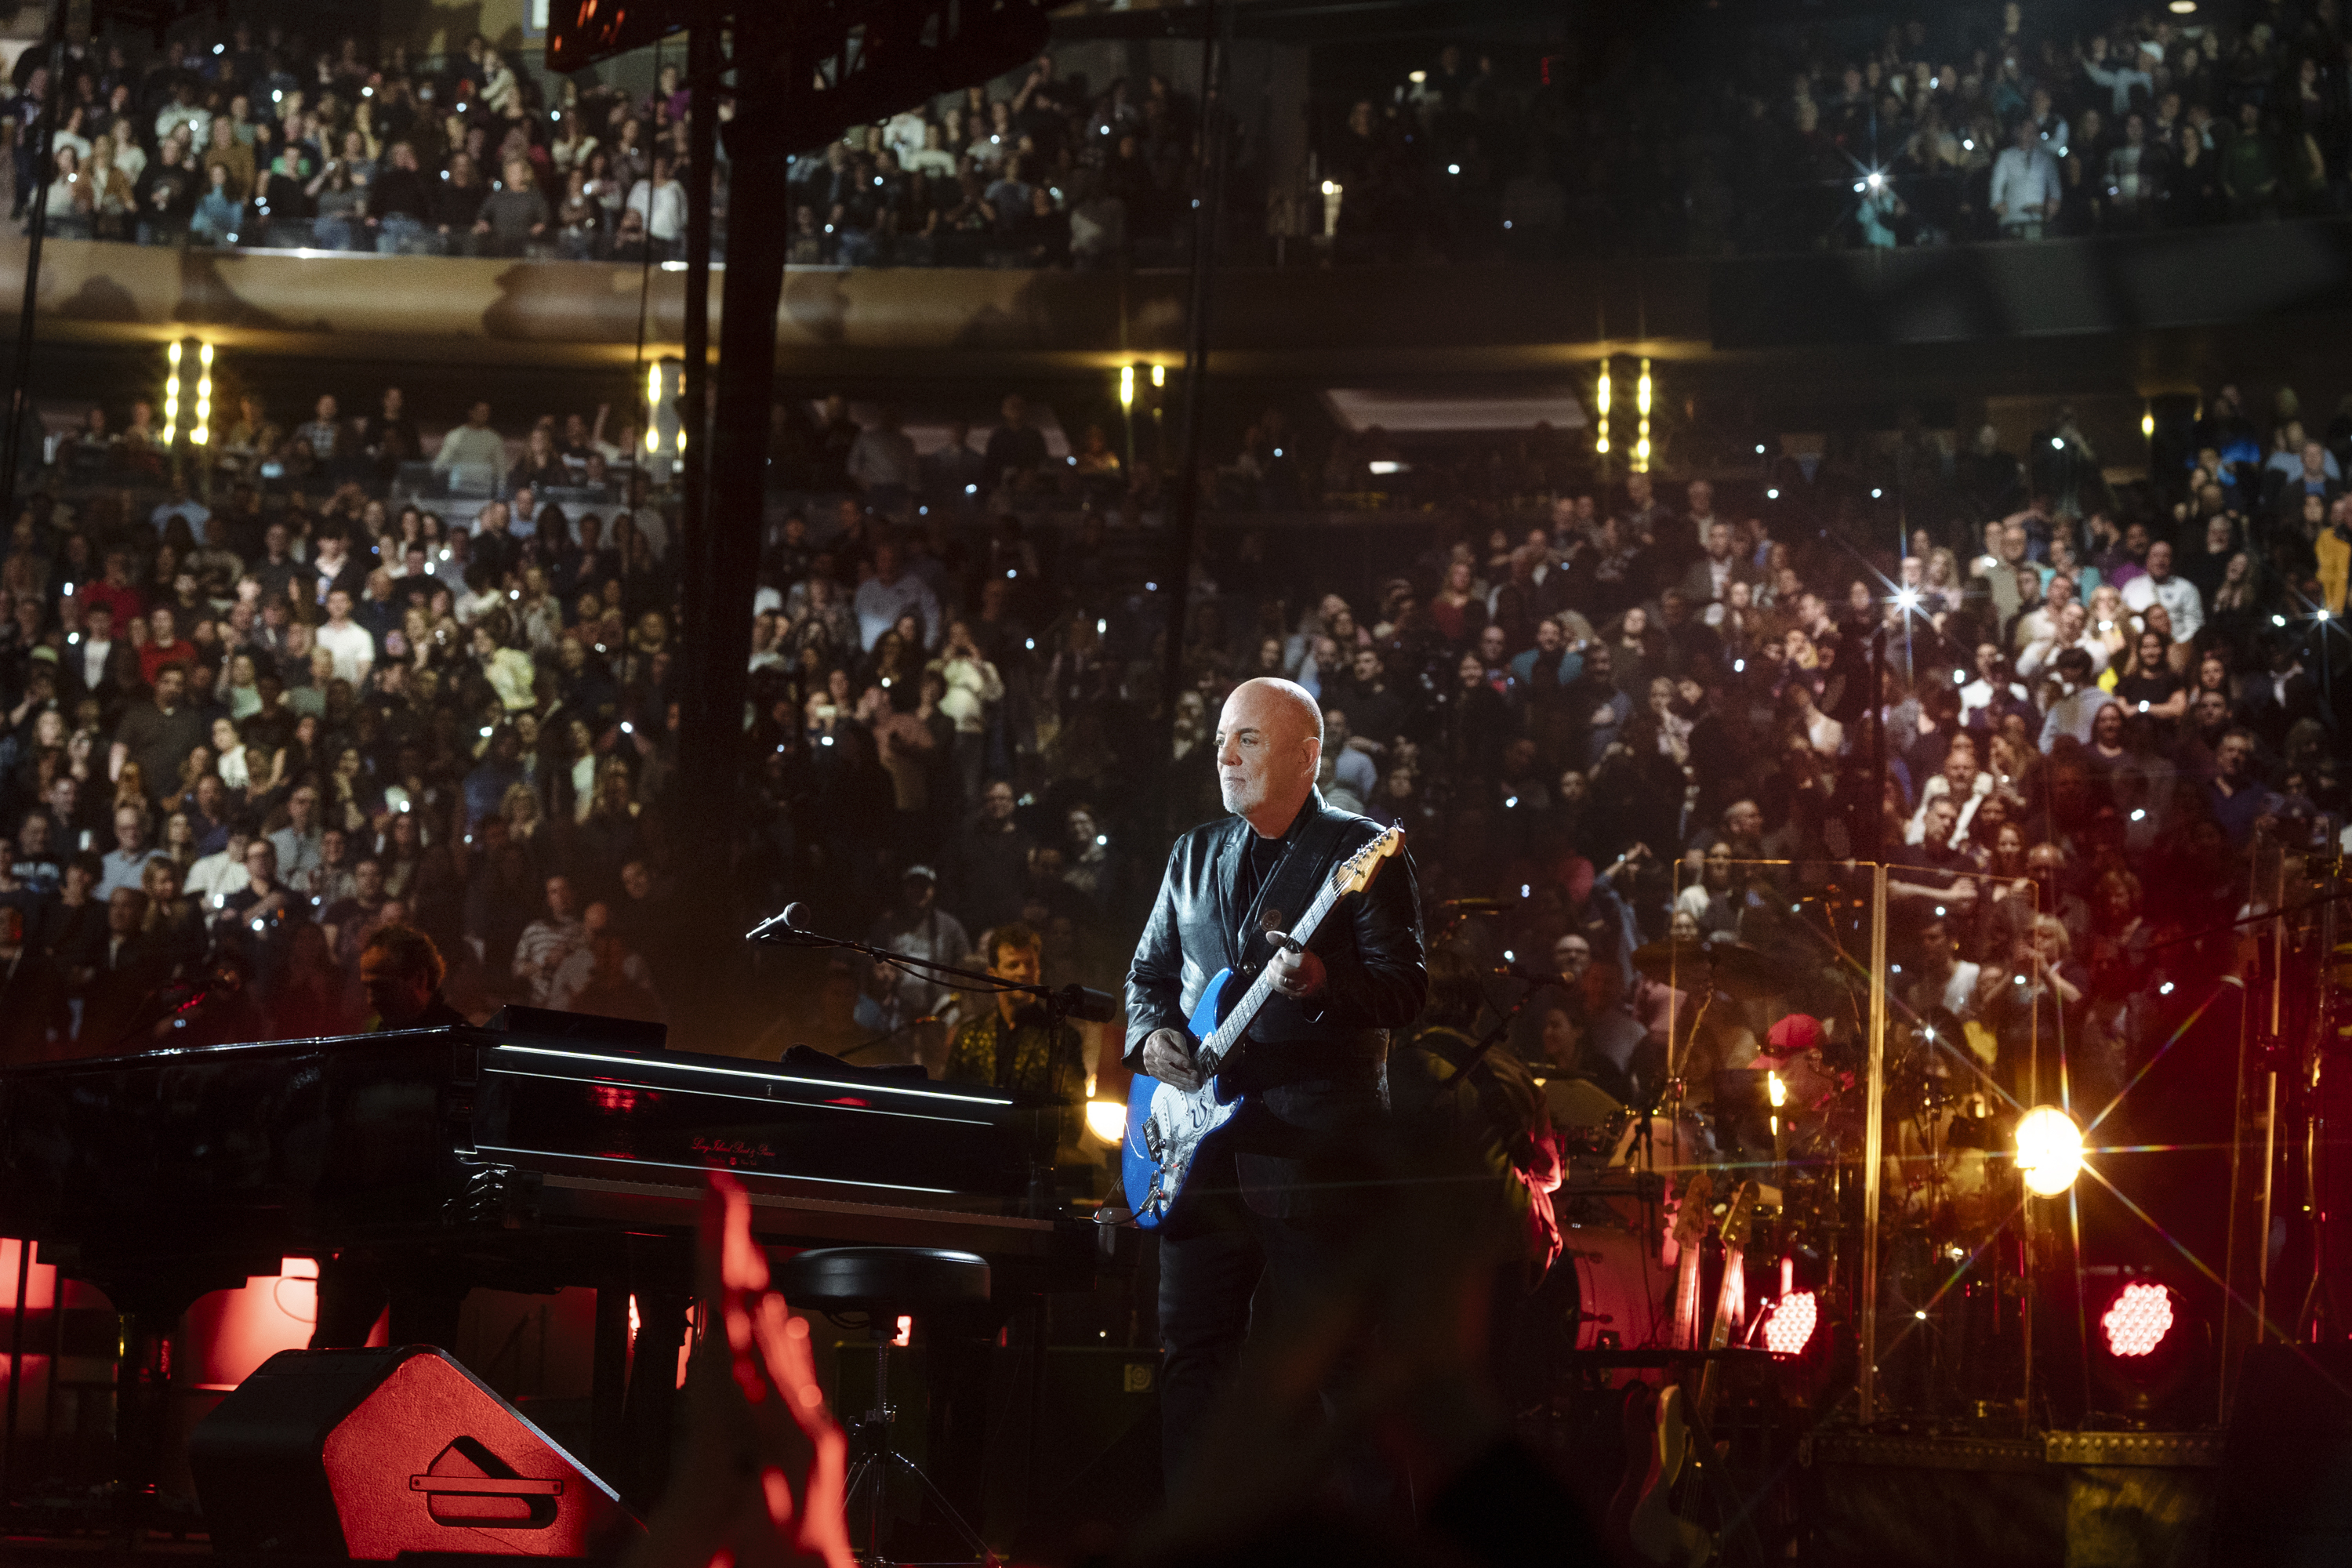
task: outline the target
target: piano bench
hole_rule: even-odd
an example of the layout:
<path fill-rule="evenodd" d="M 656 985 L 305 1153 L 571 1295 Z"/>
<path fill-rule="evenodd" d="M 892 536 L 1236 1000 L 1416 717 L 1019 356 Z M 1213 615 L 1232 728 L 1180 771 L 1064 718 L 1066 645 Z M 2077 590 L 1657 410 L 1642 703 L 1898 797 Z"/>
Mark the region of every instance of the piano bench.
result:
<path fill-rule="evenodd" d="M 774 1284 L 792 1308 L 824 1311 L 860 1310 L 880 1314 L 916 1313 L 959 1307 L 984 1307 L 991 1299 L 991 1272 L 986 1259 L 971 1252 L 919 1247 L 849 1247 L 807 1250 L 782 1261 L 775 1268 Z"/>

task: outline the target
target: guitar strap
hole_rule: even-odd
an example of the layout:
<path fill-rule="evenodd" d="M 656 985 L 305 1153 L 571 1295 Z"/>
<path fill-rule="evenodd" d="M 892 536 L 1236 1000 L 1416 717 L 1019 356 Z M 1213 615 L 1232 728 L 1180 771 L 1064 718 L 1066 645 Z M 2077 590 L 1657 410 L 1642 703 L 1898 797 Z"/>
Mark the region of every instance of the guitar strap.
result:
<path fill-rule="evenodd" d="M 1301 814 L 1311 814 L 1306 822 L 1295 826 L 1273 869 L 1259 887 L 1235 935 L 1237 965 L 1259 956 L 1259 940 L 1266 931 L 1287 931 L 1316 900 L 1337 858 L 1350 819 L 1325 809 L 1318 794 L 1311 794 Z M 1244 844 L 1244 866 L 1250 846 Z"/>

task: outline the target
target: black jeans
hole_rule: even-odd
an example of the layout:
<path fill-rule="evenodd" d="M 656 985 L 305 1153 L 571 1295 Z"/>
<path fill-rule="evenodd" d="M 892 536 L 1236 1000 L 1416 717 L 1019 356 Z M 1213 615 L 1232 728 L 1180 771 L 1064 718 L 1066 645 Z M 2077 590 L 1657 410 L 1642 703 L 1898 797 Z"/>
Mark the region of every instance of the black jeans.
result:
<path fill-rule="evenodd" d="M 1160 1241 L 1159 1316 L 1164 1355 L 1161 1375 L 1163 1469 L 1172 1496 L 1211 1405 L 1230 1384 L 1255 1310 L 1277 1320 L 1311 1300 L 1316 1291 L 1335 1277 L 1356 1240 L 1357 1226 L 1339 1221 L 1297 1222 L 1252 1213 L 1231 1191 L 1195 1192 L 1193 1197 L 1205 1200 L 1180 1237 L 1162 1233 Z"/>

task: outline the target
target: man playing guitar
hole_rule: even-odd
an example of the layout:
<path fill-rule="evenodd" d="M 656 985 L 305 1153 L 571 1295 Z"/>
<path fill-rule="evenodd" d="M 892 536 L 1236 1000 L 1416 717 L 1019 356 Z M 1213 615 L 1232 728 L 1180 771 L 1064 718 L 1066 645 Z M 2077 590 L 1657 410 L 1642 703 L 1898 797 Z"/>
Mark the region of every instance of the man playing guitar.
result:
<path fill-rule="evenodd" d="M 1409 858 L 1335 908 L 1302 950 L 1289 951 L 1276 940 L 1310 903 L 1331 869 L 1381 834 L 1376 823 L 1328 807 L 1314 785 L 1323 743 L 1320 710 L 1301 686 L 1261 678 L 1237 687 L 1223 707 L 1215 739 L 1222 798 L 1232 817 L 1190 830 L 1177 840 L 1127 982 L 1127 1065 L 1185 1091 L 1202 1081 L 1184 1024 L 1209 979 L 1223 968 L 1267 964 L 1276 985 L 1220 1075 L 1220 1089 L 1243 1098 L 1234 1118 L 1204 1144 L 1178 1205 L 1160 1229 L 1163 1445 L 1170 1479 L 1180 1474 L 1204 1412 L 1237 1361 L 1262 1274 L 1272 1310 L 1309 1296 L 1351 1250 L 1366 1206 L 1359 1194 L 1318 1179 L 1316 1155 L 1370 1129 L 1384 1115 L 1380 1087 L 1388 1030 L 1410 1024 L 1421 1010 L 1427 984 L 1417 898 Z"/>

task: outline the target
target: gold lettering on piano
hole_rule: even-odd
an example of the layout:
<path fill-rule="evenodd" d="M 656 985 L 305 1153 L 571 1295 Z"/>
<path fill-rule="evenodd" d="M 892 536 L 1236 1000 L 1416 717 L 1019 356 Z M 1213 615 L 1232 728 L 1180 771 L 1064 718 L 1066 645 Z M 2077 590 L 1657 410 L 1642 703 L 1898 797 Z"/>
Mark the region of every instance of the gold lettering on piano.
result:
<path fill-rule="evenodd" d="M 773 1160 L 776 1156 L 776 1151 L 766 1142 L 749 1142 L 697 1135 L 690 1140 L 692 1149 L 698 1154 L 720 1160 L 730 1163 L 746 1160 Z"/>

